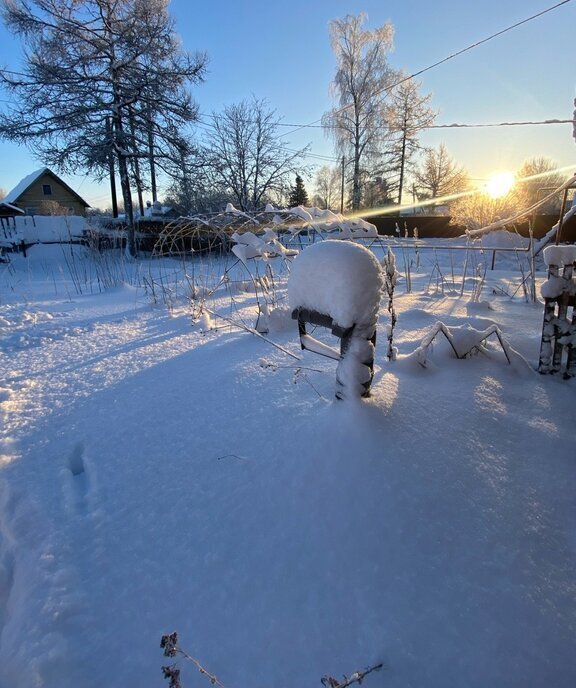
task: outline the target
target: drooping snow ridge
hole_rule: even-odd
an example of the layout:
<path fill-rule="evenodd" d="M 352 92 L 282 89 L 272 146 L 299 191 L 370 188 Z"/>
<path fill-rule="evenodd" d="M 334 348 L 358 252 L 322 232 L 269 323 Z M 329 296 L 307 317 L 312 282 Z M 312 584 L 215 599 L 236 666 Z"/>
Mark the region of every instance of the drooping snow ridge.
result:
<path fill-rule="evenodd" d="M 570 265 L 576 262 L 576 245 L 554 245 L 552 246 L 548 246 L 544 249 L 543 254 L 545 263 L 548 267 L 552 265 L 560 267 Z"/>
<path fill-rule="evenodd" d="M 235 232 L 230 238 L 237 243 L 232 248 L 232 252 L 240 259 L 243 264 L 247 266 L 247 261 L 256 258 L 264 259 L 281 256 L 291 256 L 296 255 L 297 251 L 291 249 L 287 249 L 279 242 L 276 232 L 269 228 L 265 228 L 263 236 L 258 236 L 249 231 L 241 233 Z"/>
<path fill-rule="evenodd" d="M 347 219 L 341 214 L 336 213 L 328 209 L 322 209 L 314 207 L 297 206 L 286 210 L 288 214 L 298 217 L 306 223 L 323 232 L 327 232 L 332 234 L 331 238 L 347 239 L 368 238 L 374 238 L 378 236 L 377 228 L 372 224 L 360 218 Z M 294 227 L 292 231 L 299 231 L 300 227 Z"/>
<path fill-rule="evenodd" d="M 359 328 L 370 328 L 376 321 L 383 288 L 383 278 L 381 268 L 373 253 L 360 245 L 348 242 L 326 240 L 309 246 L 298 255 L 293 264 L 288 285 L 289 304 L 292 309 L 302 307 L 320 312 L 330 316 L 334 322 L 345 329 L 355 324 Z"/>

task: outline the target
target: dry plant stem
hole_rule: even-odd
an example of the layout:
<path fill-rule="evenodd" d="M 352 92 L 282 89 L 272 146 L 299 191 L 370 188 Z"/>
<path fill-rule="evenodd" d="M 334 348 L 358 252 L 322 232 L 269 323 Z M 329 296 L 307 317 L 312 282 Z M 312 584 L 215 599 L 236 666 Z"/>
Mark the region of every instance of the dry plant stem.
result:
<path fill-rule="evenodd" d="M 301 358 L 280 345 L 259 333 L 254 329 L 220 314 L 207 307 L 204 308 L 208 313 L 225 321 L 232 325 L 244 330 L 260 338 L 294 359 L 300 361 Z"/>
<path fill-rule="evenodd" d="M 326 399 L 309 379 L 305 373 L 301 373 L 302 368 L 296 368 L 294 376 L 294 383 L 296 383 L 297 379 L 300 377 L 304 379 L 316 393 L 320 399 L 327 401 Z"/>
<path fill-rule="evenodd" d="M 321 681 L 325 688 L 345 688 L 356 683 L 361 684 L 365 677 L 371 673 L 383 669 L 383 663 L 369 667 L 365 670 L 356 672 L 349 677 L 344 676 L 342 683 L 330 676 L 324 676 Z"/>
<path fill-rule="evenodd" d="M 186 659 L 195 665 L 200 673 L 206 676 L 212 685 L 218 686 L 221 688 L 225 688 L 223 684 L 219 681 L 217 677 L 209 672 L 202 666 L 198 660 L 193 657 L 189 655 L 178 646 L 175 647 L 176 651 L 182 655 Z"/>

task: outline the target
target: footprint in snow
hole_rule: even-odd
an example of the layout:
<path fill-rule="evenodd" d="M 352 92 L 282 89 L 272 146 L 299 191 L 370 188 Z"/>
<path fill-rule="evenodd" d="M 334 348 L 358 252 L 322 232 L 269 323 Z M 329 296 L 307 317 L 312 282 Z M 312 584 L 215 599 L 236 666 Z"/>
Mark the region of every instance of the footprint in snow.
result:
<path fill-rule="evenodd" d="M 78 442 L 73 448 L 67 459 L 67 465 L 65 485 L 65 504 L 69 510 L 76 513 L 85 514 L 87 510 L 87 506 L 86 502 L 89 490 L 90 484 L 84 456 L 84 446 L 82 442 Z"/>

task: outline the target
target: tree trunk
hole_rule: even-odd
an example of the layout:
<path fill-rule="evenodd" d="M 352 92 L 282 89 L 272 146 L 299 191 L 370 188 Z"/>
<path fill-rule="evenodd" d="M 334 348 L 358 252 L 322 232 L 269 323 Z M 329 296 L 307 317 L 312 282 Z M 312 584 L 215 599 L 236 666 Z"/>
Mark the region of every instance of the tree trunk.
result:
<path fill-rule="evenodd" d="M 148 149 L 150 172 L 150 176 L 152 199 L 152 203 L 156 203 L 157 199 L 156 172 L 155 174 L 154 142 L 152 127 L 152 118 L 150 106 L 148 104 Z"/>
<path fill-rule="evenodd" d="M 398 201 L 398 205 L 401 205 L 402 201 L 402 196 L 404 176 L 405 162 L 406 140 L 406 123 L 405 123 L 402 140 L 402 149 L 401 156 L 400 175 L 399 186 Z"/>
<path fill-rule="evenodd" d="M 112 209 L 113 218 L 118 218 L 118 209 L 116 185 L 114 157 L 112 143 L 112 129 L 110 121 L 110 117 L 106 117 L 106 129 L 109 148 L 108 160 L 111 195 Z"/>
<path fill-rule="evenodd" d="M 127 230 L 127 242 L 126 249 L 129 256 L 135 257 L 136 253 L 134 219 L 128 165 L 128 157 L 123 147 L 125 140 L 122 120 L 120 115 L 117 111 L 113 116 L 113 120 L 116 137 L 116 147 L 120 180 L 124 205 L 125 222 Z"/>
<path fill-rule="evenodd" d="M 135 136 L 136 135 L 134 117 L 132 109 L 130 107 L 129 112 L 130 131 L 131 129 L 133 152 L 134 156 L 133 161 L 133 168 L 134 178 L 136 186 L 139 205 L 140 217 L 144 217 L 143 186 L 140 171 L 140 166 L 138 156 L 138 152 L 135 141 L 136 141 Z"/>

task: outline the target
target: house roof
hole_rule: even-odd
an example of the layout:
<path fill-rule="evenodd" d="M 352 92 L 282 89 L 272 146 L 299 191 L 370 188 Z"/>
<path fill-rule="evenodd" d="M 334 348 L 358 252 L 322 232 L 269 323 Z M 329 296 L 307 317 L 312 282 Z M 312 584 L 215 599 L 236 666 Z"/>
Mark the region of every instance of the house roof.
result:
<path fill-rule="evenodd" d="M 25 211 L 3 200 L 0 200 L 0 212 L 2 212 L 2 210 L 6 210 L 14 213 L 15 214 L 25 214 Z"/>
<path fill-rule="evenodd" d="M 25 177 L 2 199 L 4 203 L 14 204 L 23 193 L 24 193 L 41 177 L 45 174 L 52 176 L 55 179 L 73 195 L 74 195 L 79 202 L 86 207 L 90 207 L 86 201 L 57 175 L 47 167 L 43 167 L 33 172 Z"/>

